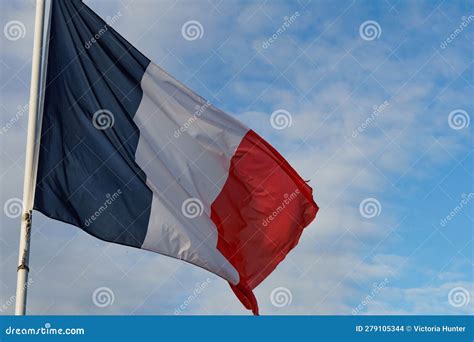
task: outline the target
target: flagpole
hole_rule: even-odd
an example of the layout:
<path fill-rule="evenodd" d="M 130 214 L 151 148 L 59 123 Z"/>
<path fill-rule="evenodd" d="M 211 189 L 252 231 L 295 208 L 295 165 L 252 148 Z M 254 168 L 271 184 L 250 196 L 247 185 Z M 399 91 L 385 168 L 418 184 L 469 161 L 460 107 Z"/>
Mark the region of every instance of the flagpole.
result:
<path fill-rule="evenodd" d="M 29 267 L 29 257 L 32 213 L 36 178 L 36 169 L 39 140 L 37 137 L 37 131 L 38 121 L 41 122 L 42 108 L 43 91 L 44 83 L 41 78 L 43 63 L 47 63 L 45 57 L 42 62 L 43 48 L 45 0 L 37 0 L 36 5 L 35 26 L 32 59 L 32 66 L 29 107 L 28 124 L 26 147 L 25 167 L 23 193 L 23 204 L 21 220 L 21 227 L 19 247 L 19 254 L 17 272 L 17 281 L 16 296 L 15 315 L 25 315 L 26 309 L 27 286 Z"/>

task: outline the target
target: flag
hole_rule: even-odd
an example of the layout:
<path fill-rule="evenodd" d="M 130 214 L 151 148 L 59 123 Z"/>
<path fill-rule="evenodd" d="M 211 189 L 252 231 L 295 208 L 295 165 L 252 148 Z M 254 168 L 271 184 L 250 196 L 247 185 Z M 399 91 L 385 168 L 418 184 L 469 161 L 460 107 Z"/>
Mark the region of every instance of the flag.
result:
<path fill-rule="evenodd" d="M 318 209 L 312 197 L 312 190 L 280 154 L 256 133 L 189 89 L 144 56 L 80 0 L 53 1 L 52 10 L 44 108 L 34 205 L 34 209 L 54 219 L 69 223 L 102 240 L 143 249 L 180 259 L 210 271 L 226 280 L 245 307 L 258 314 L 258 305 L 252 290 L 268 276 L 297 243 L 303 230 L 314 218 Z"/>

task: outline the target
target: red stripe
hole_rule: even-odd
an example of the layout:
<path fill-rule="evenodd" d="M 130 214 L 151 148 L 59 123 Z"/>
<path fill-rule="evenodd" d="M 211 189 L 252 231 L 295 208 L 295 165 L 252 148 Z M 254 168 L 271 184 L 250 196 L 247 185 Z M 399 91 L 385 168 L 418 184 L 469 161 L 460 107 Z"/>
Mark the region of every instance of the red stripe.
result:
<path fill-rule="evenodd" d="M 252 290 L 266 278 L 296 245 L 304 228 L 315 218 L 318 208 L 312 197 L 312 190 L 280 154 L 269 144 L 251 130 L 244 137 L 232 159 L 228 178 L 221 192 L 211 206 L 211 218 L 218 228 L 218 239 L 217 248 L 239 272 L 240 283 L 231 287 L 245 307 L 252 310 L 254 314 L 258 314 L 258 306 Z"/>

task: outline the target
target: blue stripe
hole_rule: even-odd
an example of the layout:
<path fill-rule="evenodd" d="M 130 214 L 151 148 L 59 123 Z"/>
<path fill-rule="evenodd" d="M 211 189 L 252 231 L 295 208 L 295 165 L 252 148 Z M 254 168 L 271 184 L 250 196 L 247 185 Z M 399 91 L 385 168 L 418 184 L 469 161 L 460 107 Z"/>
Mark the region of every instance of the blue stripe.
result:
<path fill-rule="evenodd" d="M 134 158 L 139 138 L 139 131 L 133 120 L 143 94 L 139 84 L 150 61 L 137 50 L 80 1 L 74 0 L 53 1 L 50 43 L 40 152 L 34 208 L 52 218 L 72 224 L 103 240 L 138 247 L 142 245 L 146 234 L 152 202 L 152 192 L 145 184 L 146 176 L 135 162 Z M 101 120 L 93 122 L 95 112 L 99 118 L 113 114 L 113 126 L 105 129 L 99 129 Z"/>

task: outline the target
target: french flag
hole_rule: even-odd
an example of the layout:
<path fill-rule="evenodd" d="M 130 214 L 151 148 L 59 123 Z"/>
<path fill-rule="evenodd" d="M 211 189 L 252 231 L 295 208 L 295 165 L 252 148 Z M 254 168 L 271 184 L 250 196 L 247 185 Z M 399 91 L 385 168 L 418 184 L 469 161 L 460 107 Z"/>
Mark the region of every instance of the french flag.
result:
<path fill-rule="evenodd" d="M 102 240 L 148 250 L 179 259 L 203 268 L 225 279 L 245 307 L 258 314 L 258 305 L 252 290 L 264 280 L 296 245 L 304 228 L 314 219 L 318 209 L 312 197 L 312 190 L 280 154 L 256 133 L 183 85 L 161 68 L 151 62 L 82 2 L 77 0 L 53 1 L 51 21 L 44 108 L 34 205 L 34 209 L 54 219 L 69 223 Z"/>

